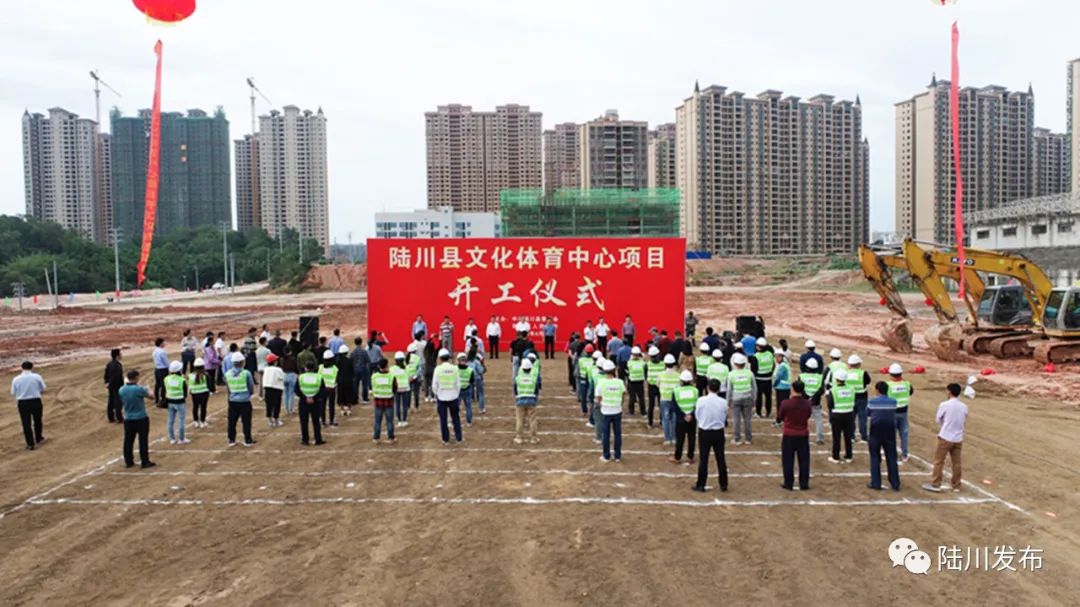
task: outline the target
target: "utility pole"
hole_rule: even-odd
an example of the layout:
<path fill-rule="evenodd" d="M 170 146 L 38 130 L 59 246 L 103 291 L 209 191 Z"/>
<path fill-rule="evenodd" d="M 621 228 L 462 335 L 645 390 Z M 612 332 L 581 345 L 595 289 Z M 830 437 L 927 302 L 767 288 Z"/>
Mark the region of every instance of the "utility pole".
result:
<path fill-rule="evenodd" d="M 52 288 L 50 280 L 50 274 L 47 266 L 44 270 L 46 280 L 47 294 L 52 296 Z"/>
<path fill-rule="evenodd" d="M 235 294 L 235 253 L 231 254 L 230 255 L 231 271 L 231 275 L 232 280 L 231 285 L 231 293 Z"/>
<path fill-rule="evenodd" d="M 199 276 L 199 269 L 197 265 L 194 268 L 195 283 L 195 287 L 196 293 L 202 292 L 201 291 Z"/>
<path fill-rule="evenodd" d="M 21 312 L 23 308 L 22 300 L 25 295 L 25 286 L 23 282 L 12 282 L 11 285 L 13 290 L 13 294 L 16 298 L 18 303 L 18 310 Z"/>
<path fill-rule="evenodd" d="M 229 285 L 229 257 L 227 239 L 228 230 L 230 226 L 229 222 L 222 220 L 221 225 L 223 232 L 223 280 L 226 287 Z"/>
<path fill-rule="evenodd" d="M 299 262 L 302 266 L 304 259 L 304 251 L 303 236 L 300 230 L 298 229 L 299 253 Z"/>
<path fill-rule="evenodd" d="M 271 273 L 270 254 L 270 250 L 267 246 L 266 253 L 266 260 L 267 280 L 269 285 L 271 279 Z"/>
<path fill-rule="evenodd" d="M 119 263 L 119 250 L 120 228 L 116 227 L 111 229 L 112 233 L 114 254 L 115 291 L 114 295 L 116 299 L 119 299 L 119 294 L 121 289 Z"/>
<path fill-rule="evenodd" d="M 59 297 L 58 276 L 58 272 L 57 263 L 54 259 L 53 264 L 53 277 L 54 299 L 54 308 L 59 309 Z"/>

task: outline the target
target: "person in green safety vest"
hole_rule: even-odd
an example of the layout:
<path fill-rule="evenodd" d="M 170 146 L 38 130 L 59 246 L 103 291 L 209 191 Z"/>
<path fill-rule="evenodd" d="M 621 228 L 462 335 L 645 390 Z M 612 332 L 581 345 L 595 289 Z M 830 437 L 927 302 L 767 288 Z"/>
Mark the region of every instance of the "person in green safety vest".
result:
<path fill-rule="evenodd" d="M 834 348 L 829 352 L 830 361 L 828 362 L 823 381 L 824 390 L 827 392 L 836 384 L 835 375 L 841 370 L 847 370 L 847 366 L 842 359 L 842 353 L 838 348 Z"/>
<path fill-rule="evenodd" d="M 844 455 L 843 464 L 851 463 L 853 458 L 852 447 L 855 424 L 854 417 L 856 395 L 854 386 L 855 378 L 851 378 L 852 385 L 848 385 L 848 372 L 841 368 L 833 376 L 833 386 L 829 391 L 829 418 L 832 431 L 832 454 L 828 461 L 835 463 L 840 463 L 840 452 L 841 434 L 844 441 Z"/>
<path fill-rule="evenodd" d="M 389 367 L 389 373 L 393 376 L 395 387 L 393 394 L 394 404 L 394 409 L 396 413 L 396 427 L 408 427 L 408 414 L 411 395 L 408 378 L 409 376 L 406 364 L 406 357 L 405 353 L 400 351 L 395 353 L 393 366 Z"/>
<path fill-rule="evenodd" d="M 388 441 L 391 445 L 396 442 L 394 426 L 394 410 L 396 395 L 400 393 L 397 388 L 397 379 L 403 375 L 391 373 L 388 360 L 384 358 L 379 363 L 378 369 L 372 376 L 372 396 L 374 400 L 374 419 L 373 442 L 378 445 L 381 440 L 381 431 L 384 418 L 386 424 Z"/>
<path fill-rule="evenodd" d="M 594 429 L 595 436 L 594 441 L 601 441 L 602 426 L 601 428 L 602 414 L 596 398 L 598 384 L 604 378 L 606 365 L 604 364 L 607 359 L 604 358 L 602 353 L 599 349 L 593 354 L 595 362 L 590 373 L 590 383 L 589 394 L 591 409 L 589 427 Z"/>
<path fill-rule="evenodd" d="M 301 434 L 301 443 L 306 446 L 310 444 L 309 439 L 308 423 L 310 419 L 316 445 L 324 444 L 321 432 L 320 413 L 325 393 L 322 375 L 318 373 L 318 368 L 315 360 L 309 360 L 303 372 L 298 377 L 294 392 L 299 400 L 299 419 Z"/>
<path fill-rule="evenodd" d="M 233 365 L 224 375 L 225 383 L 228 390 L 228 422 L 227 431 L 228 443 L 230 447 L 236 445 L 236 427 L 239 420 L 242 424 L 244 439 L 244 446 L 249 447 L 256 443 L 252 435 L 252 410 L 251 401 L 255 386 L 252 373 L 244 367 L 245 357 L 243 353 L 237 351 L 230 355 Z"/>
<path fill-rule="evenodd" d="M 542 382 L 538 367 L 534 366 L 533 361 L 527 358 L 520 365 L 518 374 L 514 381 L 513 391 L 515 398 L 515 431 L 514 444 L 520 444 L 524 442 L 523 431 L 527 429 L 530 443 L 538 443 L 537 428 L 537 413 L 538 399 Z"/>
<path fill-rule="evenodd" d="M 695 444 L 697 431 L 694 419 L 694 412 L 699 395 L 695 382 L 695 375 L 688 370 L 683 370 L 680 375 L 680 384 L 674 391 L 674 398 L 678 411 L 676 411 L 676 439 L 674 456 L 668 460 L 675 464 L 681 464 L 684 442 L 686 443 L 688 457 L 686 461 L 688 465 L 694 463 Z"/>
<path fill-rule="evenodd" d="M 726 394 L 725 390 L 728 376 L 730 371 L 728 366 L 724 362 L 724 354 L 723 350 L 718 348 L 712 351 L 712 362 L 709 367 L 706 374 L 707 380 L 717 380 L 721 387 L 717 395 L 726 400 Z"/>
<path fill-rule="evenodd" d="M 671 446 L 675 444 L 675 411 L 676 407 L 674 397 L 675 388 L 680 385 L 679 372 L 676 367 L 677 362 L 675 356 L 671 354 L 666 354 L 663 360 L 665 369 L 659 376 L 658 381 L 660 396 L 660 417 L 663 433 L 663 444 Z"/>
<path fill-rule="evenodd" d="M 460 400 L 464 407 L 465 411 L 466 425 L 471 427 L 473 420 L 473 410 L 472 406 L 473 388 L 475 381 L 475 375 L 472 368 L 468 363 L 466 353 L 459 353 L 456 358 L 457 362 L 457 368 L 461 381 Z"/>
<path fill-rule="evenodd" d="M 407 346 L 406 360 L 405 365 L 410 391 L 410 398 L 413 409 L 419 410 L 421 399 L 421 389 L 423 381 L 422 357 L 418 352 L 418 343 L 423 343 L 414 341 Z"/>
<path fill-rule="evenodd" d="M 822 422 L 822 411 L 821 402 L 823 383 L 823 376 L 820 371 L 819 364 L 816 358 L 809 358 L 802 364 L 805 368 L 799 375 L 799 380 L 803 383 L 805 391 L 804 396 L 811 401 L 811 416 L 816 428 L 816 444 L 820 445 L 824 444 L 824 434 Z"/>
<path fill-rule="evenodd" d="M 909 459 L 909 422 L 908 413 L 910 401 L 914 393 L 911 383 L 904 379 L 902 367 L 897 363 L 893 363 L 888 370 L 890 377 L 888 381 L 888 396 L 897 401 L 896 414 L 896 426 L 900 441 L 901 454 L 900 463 L 907 463 Z"/>
<path fill-rule="evenodd" d="M 699 347 L 699 353 L 695 358 L 695 368 L 696 386 L 700 396 L 704 396 L 707 391 L 707 377 L 708 369 L 711 365 L 713 361 L 709 343 L 703 341 Z"/>
<path fill-rule="evenodd" d="M 602 417 L 600 423 L 602 430 L 602 452 L 601 461 L 607 463 L 611 461 L 611 439 L 614 434 L 614 462 L 621 463 L 622 429 L 622 405 L 625 392 L 625 383 L 615 377 L 616 365 L 612 360 L 602 360 L 603 375 L 597 384 L 598 408 Z"/>
<path fill-rule="evenodd" d="M 660 401 L 659 383 L 659 379 L 665 368 L 660 351 L 655 345 L 651 345 L 647 353 L 649 357 L 646 367 L 646 377 L 648 397 L 647 425 L 650 429 L 654 427 L 653 419 L 654 411 L 658 410 Z"/>
<path fill-rule="evenodd" d="M 729 372 L 726 390 L 728 396 L 729 410 L 734 412 L 734 436 L 733 445 L 738 446 L 743 444 L 743 432 L 745 432 L 745 444 L 752 445 L 752 416 L 754 404 L 756 400 L 756 384 L 753 373 L 748 367 L 748 359 L 745 354 L 737 352 L 733 354 L 731 360 L 734 368 Z"/>
<path fill-rule="evenodd" d="M 635 404 L 636 402 L 643 418 L 646 413 L 645 391 L 644 387 L 647 374 L 647 364 L 643 358 L 641 348 L 634 345 L 631 349 L 631 358 L 626 364 L 626 369 L 629 397 L 629 415 L 633 416 L 635 412 Z"/>
<path fill-rule="evenodd" d="M 189 391 L 192 397 L 194 424 L 198 429 L 207 427 L 206 417 L 207 405 L 211 390 L 211 386 L 215 380 L 212 374 L 205 369 L 205 360 L 200 357 L 195 359 L 192 372 L 188 377 Z"/>
<path fill-rule="evenodd" d="M 461 382 L 460 375 L 456 367 L 450 362 L 451 354 L 447 349 L 443 348 L 438 351 L 439 364 L 434 370 L 433 374 L 432 387 L 437 403 L 437 408 L 440 424 L 440 429 L 443 445 L 449 445 L 448 415 L 452 419 L 456 441 L 459 445 L 463 441 L 460 418 L 460 396 Z"/>
<path fill-rule="evenodd" d="M 187 383 L 183 374 L 183 364 L 179 361 L 171 361 L 168 367 L 168 374 L 163 379 L 166 404 L 168 408 L 167 429 L 170 444 L 187 444 L 191 442 L 185 437 Z M 174 431 L 178 419 L 179 425 L 178 436 Z"/>
<path fill-rule="evenodd" d="M 848 378 L 847 385 L 854 387 L 856 399 L 855 404 L 855 417 L 858 431 L 855 442 L 868 442 L 868 391 L 872 380 L 870 374 L 862 368 L 862 360 L 857 354 L 853 354 L 847 359 L 848 371 Z"/>
<path fill-rule="evenodd" d="M 320 367 L 319 372 L 322 377 L 325 389 L 325 393 L 321 420 L 324 426 L 338 426 L 335 420 L 336 400 L 336 394 L 338 367 L 335 362 L 335 354 L 329 350 L 326 350 L 323 355 L 324 362 Z"/>
<path fill-rule="evenodd" d="M 772 417 L 772 387 L 773 374 L 776 366 L 774 350 L 763 336 L 756 339 L 756 351 L 750 358 L 750 365 L 753 372 L 756 384 L 755 412 L 758 418 Z"/>
<path fill-rule="evenodd" d="M 575 375 L 577 379 L 577 393 L 581 411 L 583 416 L 588 416 L 590 412 L 589 386 L 591 369 L 595 363 L 595 359 L 593 358 L 594 348 L 593 344 L 586 344 L 583 349 L 577 356 Z"/>

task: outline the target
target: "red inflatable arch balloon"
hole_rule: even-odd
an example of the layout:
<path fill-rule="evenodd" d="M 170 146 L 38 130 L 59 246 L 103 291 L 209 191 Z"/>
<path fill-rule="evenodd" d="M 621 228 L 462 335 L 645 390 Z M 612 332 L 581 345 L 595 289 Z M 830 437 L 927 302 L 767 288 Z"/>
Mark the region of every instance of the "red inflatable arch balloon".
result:
<path fill-rule="evenodd" d="M 189 17 L 196 11 L 196 0 L 133 0 L 135 7 L 150 19 L 167 23 L 177 23 Z"/>

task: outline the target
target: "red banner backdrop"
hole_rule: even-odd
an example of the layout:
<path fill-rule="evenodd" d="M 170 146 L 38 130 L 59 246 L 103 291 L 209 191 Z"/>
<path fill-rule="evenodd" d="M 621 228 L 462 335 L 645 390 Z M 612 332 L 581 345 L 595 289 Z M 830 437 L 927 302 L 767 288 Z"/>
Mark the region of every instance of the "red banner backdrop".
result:
<path fill-rule="evenodd" d="M 145 272 L 150 256 L 155 226 L 159 187 L 160 125 L 161 92 L 162 70 L 162 43 L 159 39 L 155 45 L 154 50 L 156 57 L 156 71 L 155 84 L 152 105 L 148 165 L 146 182 L 144 220 L 141 253 L 137 268 L 137 286 L 141 287 L 145 279 Z"/>
<path fill-rule="evenodd" d="M 650 326 L 672 331 L 681 328 L 684 311 L 685 271 L 685 240 L 673 238 L 594 238 L 502 238 L 498 239 L 371 239 L 367 241 L 368 304 L 369 328 L 384 332 L 392 349 L 403 349 L 409 341 L 413 320 L 422 314 L 430 334 L 437 335 L 443 316 L 449 316 L 454 326 L 453 345 L 460 348 L 468 320 L 474 319 L 482 339 L 486 339 L 486 326 L 493 315 L 501 325 L 503 348 L 513 339 L 515 323 L 523 317 L 530 323 L 530 337 L 541 347 L 544 317 L 552 317 L 557 324 L 556 341 L 563 348 L 572 330 L 580 333 L 590 319 L 595 325 L 602 316 L 611 329 L 620 333 L 626 315 L 630 314 L 636 326 L 636 342 L 646 338 Z"/>

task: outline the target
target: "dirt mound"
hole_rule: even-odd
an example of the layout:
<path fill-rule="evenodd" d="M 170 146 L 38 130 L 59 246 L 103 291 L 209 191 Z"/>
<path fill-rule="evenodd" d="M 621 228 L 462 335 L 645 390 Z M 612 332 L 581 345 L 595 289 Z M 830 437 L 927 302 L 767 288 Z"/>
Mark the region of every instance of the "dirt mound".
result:
<path fill-rule="evenodd" d="M 366 288 L 366 264 L 334 264 L 316 266 L 312 268 L 302 286 L 306 289 L 332 291 L 339 291 L 358 290 Z"/>

